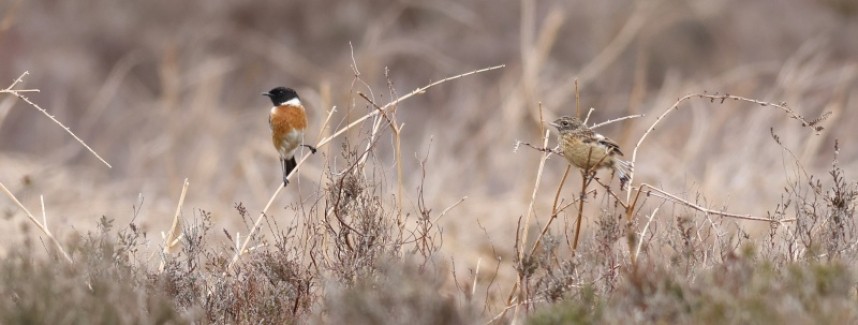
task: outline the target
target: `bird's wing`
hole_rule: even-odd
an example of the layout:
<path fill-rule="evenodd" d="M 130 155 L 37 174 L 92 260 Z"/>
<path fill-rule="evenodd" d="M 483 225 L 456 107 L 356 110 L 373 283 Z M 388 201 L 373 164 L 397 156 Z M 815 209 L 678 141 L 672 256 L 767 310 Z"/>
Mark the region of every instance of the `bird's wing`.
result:
<path fill-rule="evenodd" d="M 589 135 L 585 137 L 585 143 L 590 143 L 594 142 L 601 147 L 603 147 L 609 152 L 614 152 L 621 156 L 624 156 L 620 149 L 618 145 L 613 140 L 602 135 L 588 130 Z"/>

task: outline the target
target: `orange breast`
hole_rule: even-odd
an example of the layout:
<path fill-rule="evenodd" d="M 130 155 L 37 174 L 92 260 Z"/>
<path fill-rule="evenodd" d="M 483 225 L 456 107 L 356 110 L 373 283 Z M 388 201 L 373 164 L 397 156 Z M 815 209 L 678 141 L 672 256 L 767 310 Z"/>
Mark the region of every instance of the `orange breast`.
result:
<path fill-rule="evenodd" d="M 287 105 L 283 105 L 272 109 L 269 121 L 272 132 L 272 139 L 275 147 L 280 151 L 286 150 L 291 151 L 300 144 L 300 137 L 295 137 L 294 130 L 301 134 L 307 126 L 308 122 L 304 109 L 299 106 Z"/>

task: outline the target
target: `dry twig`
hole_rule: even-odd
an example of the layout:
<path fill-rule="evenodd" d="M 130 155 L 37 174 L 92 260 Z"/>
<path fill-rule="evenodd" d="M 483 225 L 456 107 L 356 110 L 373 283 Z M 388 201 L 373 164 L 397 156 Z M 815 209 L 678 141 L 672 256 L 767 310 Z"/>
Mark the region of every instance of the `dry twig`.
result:
<path fill-rule="evenodd" d="M 22 81 L 25 76 L 29 74 L 29 72 L 25 72 L 20 76 L 7 88 L 0 90 L 0 93 L 7 93 L 17 97 L 23 100 L 31 106 L 37 109 L 69 134 L 78 142 L 109 168 L 113 167 L 108 163 L 97 153 L 81 139 L 71 131 L 69 127 L 66 126 L 59 121 L 52 115 L 48 113 L 45 109 L 34 103 L 27 97 L 21 94 L 27 92 L 39 92 L 39 89 L 13 89 L 16 85 Z"/>
<path fill-rule="evenodd" d="M 61 244 L 53 235 L 47 227 L 47 223 L 40 223 L 36 218 L 4 185 L 0 181 L 0 189 L 21 209 L 26 213 L 31 222 L 37 226 L 55 245 L 63 257 L 68 263 L 73 264 L 73 261 L 70 256 L 66 253 Z M 46 214 L 43 206 L 43 220 L 47 221 L 46 220 Z"/>
<path fill-rule="evenodd" d="M 183 235 L 180 230 L 180 219 L 181 209 L 183 205 L 189 185 L 188 179 L 185 178 L 171 227 L 167 233 L 168 234 L 163 235 L 164 239 L 164 247 L 162 253 L 161 262 L 159 266 L 159 271 L 163 273 L 166 263 L 166 255 L 175 253 Z"/>

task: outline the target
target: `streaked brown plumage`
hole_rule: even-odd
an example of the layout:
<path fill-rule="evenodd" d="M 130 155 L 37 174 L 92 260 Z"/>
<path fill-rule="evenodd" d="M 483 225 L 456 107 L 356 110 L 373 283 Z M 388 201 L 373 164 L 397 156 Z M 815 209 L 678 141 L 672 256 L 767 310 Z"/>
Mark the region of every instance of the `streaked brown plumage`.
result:
<path fill-rule="evenodd" d="M 611 139 L 594 132 L 576 117 L 563 116 L 550 124 L 557 128 L 559 135 L 558 139 L 562 153 L 569 163 L 581 169 L 594 171 L 600 168 L 611 168 L 618 174 L 622 185 L 629 181 L 629 174 L 632 167 L 630 163 L 619 158 L 623 155 L 618 145 Z"/>

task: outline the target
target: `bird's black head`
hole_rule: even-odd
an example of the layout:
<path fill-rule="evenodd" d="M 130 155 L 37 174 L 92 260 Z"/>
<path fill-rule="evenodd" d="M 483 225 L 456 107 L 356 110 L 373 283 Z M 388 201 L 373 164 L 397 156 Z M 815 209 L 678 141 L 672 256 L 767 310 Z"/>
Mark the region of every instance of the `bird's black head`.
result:
<path fill-rule="evenodd" d="M 271 100 L 274 105 L 277 106 L 281 105 L 293 99 L 297 99 L 298 97 L 297 93 L 293 89 L 284 87 L 277 87 L 265 93 L 262 93 L 263 96 L 268 96 Z"/>

